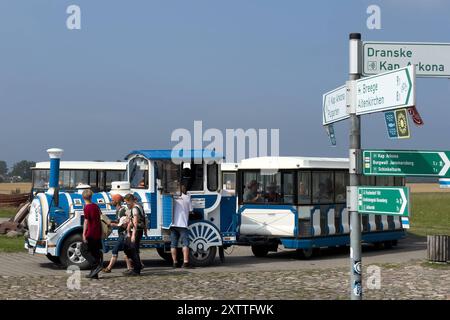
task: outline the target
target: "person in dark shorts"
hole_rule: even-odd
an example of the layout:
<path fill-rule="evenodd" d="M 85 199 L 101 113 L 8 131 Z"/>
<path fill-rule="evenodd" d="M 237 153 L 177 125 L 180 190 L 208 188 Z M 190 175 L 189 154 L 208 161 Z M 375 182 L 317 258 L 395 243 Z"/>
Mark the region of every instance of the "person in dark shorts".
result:
<path fill-rule="evenodd" d="M 98 279 L 98 274 L 101 270 L 103 261 L 102 242 L 101 209 L 94 203 L 92 203 L 92 198 L 93 192 L 89 189 L 83 190 L 82 196 L 85 202 L 84 213 L 83 236 L 83 241 L 87 246 L 87 259 L 91 260 L 92 270 L 87 276 L 87 278 Z"/>
<path fill-rule="evenodd" d="M 128 257 L 132 260 L 133 268 L 132 270 L 125 271 L 123 275 L 132 276 L 139 276 L 142 269 L 142 264 L 140 259 L 139 252 L 140 242 L 143 235 L 147 230 L 145 214 L 144 210 L 137 204 L 137 200 L 133 194 L 127 194 L 124 199 L 130 212 L 130 222 L 127 229 L 127 239 L 125 242 L 125 252 Z"/>
<path fill-rule="evenodd" d="M 119 194 L 115 194 L 110 197 L 112 198 L 111 203 L 116 209 L 116 221 L 111 222 L 111 226 L 117 227 L 118 235 L 118 239 L 114 246 L 112 250 L 112 257 L 109 263 L 109 265 L 101 270 L 105 273 L 110 273 L 112 269 L 117 261 L 119 251 L 123 251 L 127 234 L 127 227 L 130 219 L 127 213 L 127 209 L 122 206 L 123 202 L 123 197 Z M 125 255 L 125 259 L 128 271 L 132 269 L 131 260 Z"/>
<path fill-rule="evenodd" d="M 182 268 L 189 268 L 193 267 L 189 263 L 189 250 L 188 227 L 189 213 L 190 215 L 193 211 L 190 195 L 187 194 L 187 188 L 185 184 L 181 184 L 181 194 L 179 198 L 175 200 L 174 212 L 174 216 L 173 221 L 170 228 L 171 250 L 172 257 L 173 261 L 173 267 L 176 268 L 178 267 L 177 260 L 177 250 L 178 244 L 180 241 L 182 245 L 183 257 L 183 261 Z"/>

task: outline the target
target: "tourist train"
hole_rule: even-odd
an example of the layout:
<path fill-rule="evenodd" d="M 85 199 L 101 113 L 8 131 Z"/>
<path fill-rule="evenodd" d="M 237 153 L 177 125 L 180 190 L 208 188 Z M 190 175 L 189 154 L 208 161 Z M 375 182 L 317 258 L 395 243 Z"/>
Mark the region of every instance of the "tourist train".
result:
<path fill-rule="evenodd" d="M 281 244 L 286 248 L 297 249 L 303 257 L 309 258 L 315 250 L 326 247 L 349 244 L 350 223 L 346 205 L 346 187 L 348 183 L 348 159 L 331 158 L 281 157 L 261 157 L 242 160 L 239 164 L 223 163 L 223 156 L 213 150 L 134 150 L 127 155 L 127 181 L 111 181 L 111 190 L 94 193 L 93 200 L 110 219 L 115 220 L 115 208 L 111 203 L 111 195 L 117 193 L 123 195 L 130 193 L 135 195 L 147 215 L 147 236 L 142 237 L 141 248 L 155 248 L 160 256 L 166 260 L 171 261 L 169 231 L 172 220 L 174 201 L 179 194 L 181 182 L 187 184 L 194 210 L 189 220 L 190 259 L 195 266 L 207 266 L 213 263 L 218 252 L 222 262 L 225 249 L 233 245 L 246 245 L 251 247 L 255 256 L 264 256 L 270 251 L 276 251 Z M 48 189 L 35 194 L 27 220 L 28 231 L 25 246 L 33 254 L 44 254 L 52 261 L 66 266 L 76 265 L 83 269 L 89 268 L 89 263 L 81 251 L 84 201 L 81 195 L 83 187 L 71 191 L 59 189 L 61 149 L 49 149 L 50 165 Z M 400 217 L 367 215 L 362 218 L 363 241 L 370 243 L 382 243 L 386 246 L 395 245 L 405 234 Z M 404 179 L 391 177 L 367 177 L 364 183 L 368 185 L 404 185 Z M 103 241 L 105 253 L 110 251 L 119 237 L 114 229 L 110 236 Z"/>

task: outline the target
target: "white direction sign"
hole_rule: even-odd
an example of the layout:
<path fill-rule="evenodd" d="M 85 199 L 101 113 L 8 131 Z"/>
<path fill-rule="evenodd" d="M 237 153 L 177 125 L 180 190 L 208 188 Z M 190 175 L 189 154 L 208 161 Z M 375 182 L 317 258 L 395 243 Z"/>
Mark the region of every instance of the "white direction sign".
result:
<path fill-rule="evenodd" d="M 416 69 L 416 76 L 421 77 L 450 77 L 450 43 L 421 43 L 399 42 L 367 42 L 363 42 L 363 75 L 372 75 L 397 69 L 411 65 L 415 65 Z"/>
<path fill-rule="evenodd" d="M 413 66 L 407 67 L 388 72 L 365 78 L 356 81 L 356 113 L 357 115 L 413 106 L 415 105 L 415 71 Z"/>
<path fill-rule="evenodd" d="M 345 85 L 323 94 L 323 126 L 328 124 L 349 118 L 346 108 L 346 92 L 347 90 Z"/>

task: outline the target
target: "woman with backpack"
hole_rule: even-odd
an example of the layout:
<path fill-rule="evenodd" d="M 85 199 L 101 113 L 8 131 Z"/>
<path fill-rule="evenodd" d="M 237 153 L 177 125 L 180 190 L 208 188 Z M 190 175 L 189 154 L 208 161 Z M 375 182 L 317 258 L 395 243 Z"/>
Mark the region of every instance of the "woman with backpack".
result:
<path fill-rule="evenodd" d="M 130 220 L 129 215 L 127 212 L 126 208 L 122 206 L 123 201 L 123 197 L 119 194 L 113 194 L 111 197 L 111 203 L 116 209 L 116 221 L 111 222 L 111 226 L 117 227 L 118 236 L 118 240 L 112 250 L 112 257 L 109 263 L 109 265 L 101 270 L 105 273 L 111 273 L 111 271 L 117 261 L 119 252 L 124 250 L 126 235 L 127 237 L 127 227 Z M 132 269 L 131 260 L 125 255 L 125 259 L 128 271 Z"/>
<path fill-rule="evenodd" d="M 127 194 L 124 199 L 130 212 L 130 222 L 128 225 L 127 232 L 128 238 L 126 242 L 126 249 L 124 250 L 126 254 L 132 261 L 133 265 L 133 269 L 124 272 L 125 275 L 130 276 L 135 276 L 140 275 L 143 265 L 140 259 L 139 252 L 140 242 L 143 234 L 147 232 L 147 226 L 145 213 L 142 207 L 138 205 L 136 197 L 132 194 Z"/>

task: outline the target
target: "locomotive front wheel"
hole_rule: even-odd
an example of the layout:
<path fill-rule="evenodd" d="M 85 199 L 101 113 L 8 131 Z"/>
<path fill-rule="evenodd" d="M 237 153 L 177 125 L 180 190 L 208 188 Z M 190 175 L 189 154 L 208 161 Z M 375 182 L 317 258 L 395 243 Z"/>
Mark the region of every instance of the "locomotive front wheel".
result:
<path fill-rule="evenodd" d="M 61 260 L 60 257 L 56 256 L 54 256 L 48 253 L 46 256 L 49 260 L 55 264 L 59 265 L 61 264 Z"/>
<path fill-rule="evenodd" d="M 60 259 L 62 264 L 66 267 L 73 265 L 78 266 L 81 270 L 85 270 L 90 268 L 90 263 L 86 257 L 86 253 L 82 252 L 82 248 L 81 247 L 83 242 L 81 234 L 74 234 L 65 240 L 62 248 L 61 253 Z"/>
<path fill-rule="evenodd" d="M 188 233 L 190 253 L 189 255 L 190 263 L 195 266 L 200 267 L 207 266 L 213 264 L 216 255 L 217 247 L 222 245 L 222 241 L 220 233 L 212 224 L 204 221 L 193 222 L 189 227 L 189 233 Z"/>
<path fill-rule="evenodd" d="M 202 267 L 210 265 L 213 263 L 216 255 L 217 247 L 213 246 L 212 246 L 205 250 L 201 250 L 193 251 L 191 248 L 189 255 L 189 260 L 191 264 L 197 267 Z"/>

